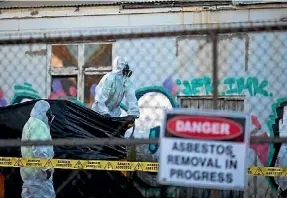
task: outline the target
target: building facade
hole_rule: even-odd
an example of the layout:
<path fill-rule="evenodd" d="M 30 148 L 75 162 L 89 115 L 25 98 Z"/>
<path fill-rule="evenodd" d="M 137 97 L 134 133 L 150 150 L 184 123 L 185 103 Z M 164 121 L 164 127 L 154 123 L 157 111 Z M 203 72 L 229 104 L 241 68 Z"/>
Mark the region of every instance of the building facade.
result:
<path fill-rule="evenodd" d="M 96 86 L 103 75 L 111 70 L 112 60 L 115 56 L 121 55 L 126 57 L 134 71 L 132 76 L 137 92 L 141 109 L 141 118 L 136 121 L 136 137 L 143 137 L 148 138 L 160 126 L 162 109 L 175 107 L 180 105 L 180 98 L 186 96 L 208 97 L 212 94 L 211 83 L 211 42 L 205 35 L 131 39 L 75 40 L 66 38 L 77 35 L 110 34 L 120 33 L 124 30 L 138 32 L 159 30 L 166 28 L 173 30 L 180 28 L 193 28 L 197 25 L 218 25 L 245 22 L 272 21 L 285 23 L 287 15 L 287 4 L 283 2 L 271 2 L 221 1 L 216 3 L 208 1 L 147 1 L 122 3 L 118 1 L 103 1 L 99 3 L 44 3 L 37 2 L 33 4 L 8 2 L 0 3 L 0 39 L 17 38 L 41 38 L 63 36 L 62 42 L 34 44 L 0 45 L 0 106 L 16 103 L 35 98 L 68 99 L 88 107 L 92 104 Z M 287 32 L 274 32 L 272 33 L 244 33 L 224 34 L 219 37 L 219 92 L 222 97 L 236 97 L 243 102 L 245 112 L 251 115 L 250 129 L 257 132 L 252 135 L 272 136 L 273 132 L 268 125 L 278 99 L 287 98 L 287 94 L 283 91 L 286 87 Z M 274 154 L 272 146 L 258 147 L 251 145 L 249 156 L 249 165 L 268 165 Z M 159 151 L 145 147 L 139 150 L 150 159 L 156 160 Z M 250 183 L 255 186 L 263 183 L 272 194 L 272 184 L 263 178 L 256 182 L 250 177 Z M 283 152 L 277 166 L 284 166 L 283 160 L 286 154 Z M 283 132 L 279 136 L 284 136 L 284 117 L 280 126 Z M 287 181 L 278 181 L 284 189 Z M 153 178 L 147 182 L 152 183 Z M 256 192 L 260 198 L 260 192 Z"/>

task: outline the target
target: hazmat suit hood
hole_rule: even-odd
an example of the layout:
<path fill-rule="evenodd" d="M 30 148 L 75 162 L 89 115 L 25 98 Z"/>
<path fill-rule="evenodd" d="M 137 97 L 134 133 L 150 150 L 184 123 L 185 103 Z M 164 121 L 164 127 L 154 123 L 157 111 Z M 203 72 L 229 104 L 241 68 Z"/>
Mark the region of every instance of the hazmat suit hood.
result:
<path fill-rule="evenodd" d="M 122 75 L 122 72 L 126 64 L 127 66 L 128 62 L 126 58 L 119 56 L 118 56 L 113 60 L 112 67 L 112 73 L 116 73 L 117 74 Z"/>
<path fill-rule="evenodd" d="M 41 100 L 37 102 L 36 102 L 31 112 L 30 117 L 36 118 L 42 121 L 48 126 L 49 126 L 47 115 L 46 115 L 48 110 L 50 109 L 50 105 L 47 101 Z"/>
<path fill-rule="evenodd" d="M 112 72 L 110 72 L 103 77 L 97 86 L 95 91 L 95 95 L 94 102 L 92 108 L 93 110 L 102 115 L 107 115 L 113 117 L 120 117 L 121 113 L 120 104 L 125 96 L 128 111 L 128 115 L 133 115 L 139 117 L 140 114 L 134 87 L 130 77 L 132 73 L 125 57 L 117 56 L 113 61 L 112 68 Z"/>
<path fill-rule="evenodd" d="M 24 198 L 36 197 L 55 198 L 55 193 L 53 185 L 53 175 L 54 169 L 45 167 L 43 168 L 36 168 L 20 167 L 20 174 L 23 181 L 22 192 L 21 197 Z M 23 128 L 22 136 L 21 141 L 43 141 L 52 140 L 48 121 L 47 112 L 50 108 L 49 102 L 42 100 L 36 102 L 31 112 L 29 120 L 26 123 Z M 25 146 L 21 146 L 21 154 L 23 158 L 39 158 L 52 159 L 54 156 L 53 146 L 31 146 L 27 147 Z"/>

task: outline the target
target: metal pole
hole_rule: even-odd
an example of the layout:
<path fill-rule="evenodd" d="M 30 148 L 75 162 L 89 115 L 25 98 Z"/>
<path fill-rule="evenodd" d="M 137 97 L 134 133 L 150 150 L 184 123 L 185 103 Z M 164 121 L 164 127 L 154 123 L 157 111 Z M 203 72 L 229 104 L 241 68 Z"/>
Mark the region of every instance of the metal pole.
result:
<path fill-rule="evenodd" d="M 213 109 L 217 109 L 218 107 L 218 91 L 217 87 L 218 75 L 218 40 L 218 36 L 216 32 L 214 30 L 211 34 L 212 42 L 212 76 L 213 96 Z"/>
<path fill-rule="evenodd" d="M 160 189 L 160 198 L 166 198 L 167 196 L 167 186 L 166 185 L 162 185 Z"/>
<path fill-rule="evenodd" d="M 159 144 L 159 139 L 155 138 L 149 139 L 139 138 L 141 139 L 135 139 L 113 138 L 101 138 L 95 137 L 93 138 L 62 138 L 44 141 L 40 140 L 26 141 L 21 141 L 21 139 L 0 139 L 0 148 L 14 147 L 27 146 L 52 146 L 50 145 L 57 146 L 82 146 L 101 145 L 105 146 L 106 145 L 127 145 L 150 144 Z M 250 144 L 273 144 L 286 143 L 287 141 L 287 137 L 251 137 L 250 140 Z"/>
<path fill-rule="evenodd" d="M 217 47 L 218 41 L 218 35 L 213 31 L 211 35 L 212 41 L 212 76 L 213 96 L 213 109 L 217 109 L 218 105 L 218 100 L 217 102 L 218 96 L 217 82 L 218 76 L 218 64 L 217 60 L 218 56 L 218 51 Z"/>
<path fill-rule="evenodd" d="M 213 109 L 217 109 L 218 107 L 218 91 L 217 87 L 218 73 L 218 34 L 214 31 L 211 32 L 212 46 L 212 75 L 213 97 Z M 211 192 L 212 198 L 218 198 L 219 196 L 219 190 L 216 190 L 212 189 Z"/>
<path fill-rule="evenodd" d="M 171 30 L 167 28 L 157 32 L 155 27 L 152 32 L 138 32 L 138 30 L 133 31 L 133 29 L 126 29 L 126 32 L 121 29 L 116 29 L 123 31 L 123 33 L 111 34 L 112 33 L 99 32 L 99 29 L 94 30 L 90 30 L 88 35 L 83 34 L 82 31 L 75 31 L 76 35 L 67 35 L 67 32 L 63 32 L 61 36 L 54 36 L 52 31 L 43 35 L 33 37 L 29 35 L 25 34 L 16 34 L 5 36 L 0 38 L 0 45 L 5 45 L 24 44 L 31 43 L 35 44 L 40 43 L 67 43 L 75 41 L 89 41 L 108 40 L 112 40 L 136 38 L 147 38 L 166 37 L 170 37 L 186 35 L 205 35 L 211 32 L 222 33 L 239 33 L 262 32 L 287 31 L 287 24 L 283 22 L 272 22 L 268 23 L 238 23 L 238 25 L 230 28 L 230 25 L 221 25 L 220 29 L 218 29 L 218 25 L 199 26 L 196 28 L 191 29 L 185 28 L 182 30 Z"/>

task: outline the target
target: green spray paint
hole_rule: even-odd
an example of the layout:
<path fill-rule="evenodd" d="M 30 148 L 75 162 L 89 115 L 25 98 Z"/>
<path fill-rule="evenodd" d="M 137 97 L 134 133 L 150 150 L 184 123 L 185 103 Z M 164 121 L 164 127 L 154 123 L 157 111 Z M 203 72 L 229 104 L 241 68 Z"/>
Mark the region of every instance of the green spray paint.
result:
<path fill-rule="evenodd" d="M 239 95 L 244 94 L 243 92 L 247 91 L 251 97 L 252 96 L 271 96 L 274 94 L 268 92 L 266 89 L 268 85 L 268 81 L 265 80 L 261 81 L 256 77 L 249 77 L 245 78 L 241 77 L 231 77 L 223 80 L 223 83 L 220 83 L 220 80 L 217 81 L 217 87 L 223 89 L 221 93 L 223 95 Z M 210 77 L 204 76 L 206 77 L 199 78 L 195 78 L 190 81 L 178 79 L 176 81 L 176 85 L 182 88 L 181 91 L 182 94 L 188 96 L 193 96 L 200 95 L 200 93 L 204 93 L 204 95 L 211 95 L 213 90 L 212 83 L 212 81 Z"/>
<path fill-rule="evenodd" d="M 210 95 L 212 92 L 212 88 L 211 79 L 208 77 L 204 77 L 202 78 L 193 78 L 195 79 L 191 80 L 191 83 L 193 95 L 198 95 L 200 92 L 200 88 L 204 86 L 205 92 L 206 95 Z M 218 83 L 219 85 L 219 82 Z"/>
<path fill-rule="evenodd" d="M 191 86 L 188 81 L 184 80 L 177 79 L 176 81 L 176 85 L 181 86 L 182 84 L 184 88 L 182 89 L 182 93 L 185 95 L 193 95 L 193 93 L 191 87 Z"/>
<path fill-rule="evenodd" d="M 269 119 L 266 124 L 269 130 L 269 137 L 274 137 L 275 135 L 273 128 L 273 127 L 276 123 L 276 119 L 277 121 L 280 119 L 281 119 L 277 113 L 277 108 L 281 106 L 282 104 L 287 102 L 287 98 L 278 98 L 275 103 L 271 105 L 272 110 L 272 114 L 269 117 Z M 265 165 L 265 166 L 270 167 L 268 166 L 273 166 L 276 164 L 272 164 L 273 158 L 275 157 L 274 155 L 275 151 L 274 144 L 269 144 L 269 151 L 267 161 Z M 276 191 L 278 190 L 278 186 L 276 186 L 272 180 L 274 178 L 267 177 L 265 178 L 269 181 L 268 182 L 274 191 Z"/>
<path fill-rule="evenodd" d="M 264 96 L 272 96 L 272 93 L 268 93 L 266 89 L 268 85 L 268 82 L 264 80 L 261 83 L 257 77 L 239 78 L 232 77 L 224 79 L 223 83 L 227 86 L 226 94 L 241 94 L 246 89 L 251 96 L 261 95 Z M 196 95 L 200 93 L 200 89 L 204 89 L 206 95 L 210 95 L 212 92 L 212 82 L 210 77 L 204 77 L 202 78 L 193 78 L 190 82 L 183 80 L 177 79 L 176 84 L 180 86 L 184 86 L 182 93 L 189 95 Z M 32 84 L 26 82 L 22 85 L 15 85 L 14 90 L 15 94 L 10 102 L 10 104 L 20 103 L 23 99 L 40 99 L 41 97 L 38 91 L 33 88 Z M 168 97 L 173 107 L 177 107 L 179 106 L 174 98 L 164 87 L 160 86 L 152 86 L 139 89 L 136 92 L 137 99 L 138 99 L 145 94 L 151 92 L 158 92 L 163 94 Z M 278 117 L 276 110 L 282 103 L 287 101 L 287 98 L 281 98 L 276 101 L 272 106 L 272 113 L 269 117 L 267 124 L 270 133 L 269 134 L 270 137 L 274 136 L 273 125 Z M 271 143 L 269 147 L 268 159 L 265 166 L 270 166 L 274 155 L 274 147 Z M 68 99 L 80 105 L 87 107 L 83 102 L 79 101 L 74 97 L 61 97 L 60 99 Z M 277 190 L 276 185 L 275 187 L 271 181 L 270 183 L 270 178 L 267 177 L 267 179 L 274 190 Z M 127 107 L 123 104 L 120 106 L 127 111 Z"/>
<path fill-rule="evenodd" d="M 40 99 L 42 98 L 39 93 L 38 91 L 33 88 L 32 84 L 26 82 L 22 85 L 16 84 L 14 87 L 14 95 L 11 101 L 10 100 L 10 104 L 14 104 L 19 103 L 26 99 L 32 100 L 35 99 Z M 85 107 L 87 107 L 89 106 L 79 100 L 78 101 L 76 97 L 64 96 L 66 97 L 59 97 L 55 99 L 57 99 L 68 100 L 75 103 Z"/>
<path fill-rule="evenodd" d="M 227 85 L 228 89 L 224 92 L 227 94 L 236 94 L 240 95 L 245 90 L 247 90 L 250 96 L 262 95 L 263 96 L 269 96 L 269 94 L 266 90 L 265 90 L 268 85 L 268 81 L 264 80 L 260 83 L 257 77 L 249 77 L 246 79 L 245 79 L 242 77 L 238 78 L 232 77 L 231 78 L 227 78 L 224 80 L 224 84 Z M 271 97 L 272 95 L 272 94 L 270 95 Z"/>
<path fill-rule="evenodd" d="M 22 85 L 15 85 L 14 88 L 14 95 L 11 101 L 10 100 L 10 104 L 14 104 L 19 103 L 25 99 L 29 99 L 31 100 L 35 99 L 39 99 L 41 98 L 39 93 L 32 87 L 32 84 L 26 82 Z"/>
<path fill-rule="evenodd" d="M 213 87 L 212 86 L 212 82 L 210 77 L 205 77 L 201 78 L 196 78 L 192 79 L 189 83 L 187 80 L 183 80 L 177 79 L 176 81 L 176 85 L 181 86 L 185 87 L 184 88 L 182 91 L 183 94 L 186 95 L 193 95 L 191 96 L 197 95 L 200 93 L 200 89 L 203 88 L 204 88 L 205 92 L 205 95 L 209 95 L 212 94 Z M 218 86 L 220 83 L 220 81 L 218 81 L 217 84 Z"/>

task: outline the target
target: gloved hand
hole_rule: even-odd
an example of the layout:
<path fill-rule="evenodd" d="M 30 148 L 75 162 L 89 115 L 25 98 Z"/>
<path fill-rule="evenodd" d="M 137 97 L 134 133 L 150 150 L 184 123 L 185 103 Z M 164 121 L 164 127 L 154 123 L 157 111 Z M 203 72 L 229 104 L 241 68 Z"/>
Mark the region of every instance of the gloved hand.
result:
<path fill-rule="evenodd" d="M 52 174 L 52 170 L 51 169 L 47 169 L 49 170 L 46 170 L 46 173 L 47 177 L 46 178 L 47 180 L 50 179 L 50 178 Z"/>
<path fill-rule="evenodd" d="M 127 121 L 131 122 L 129 123 L 134 123 L 136 118 L 137 118 L 137 117 L 133 115 L 129 115 L 126 117 Z"/>

